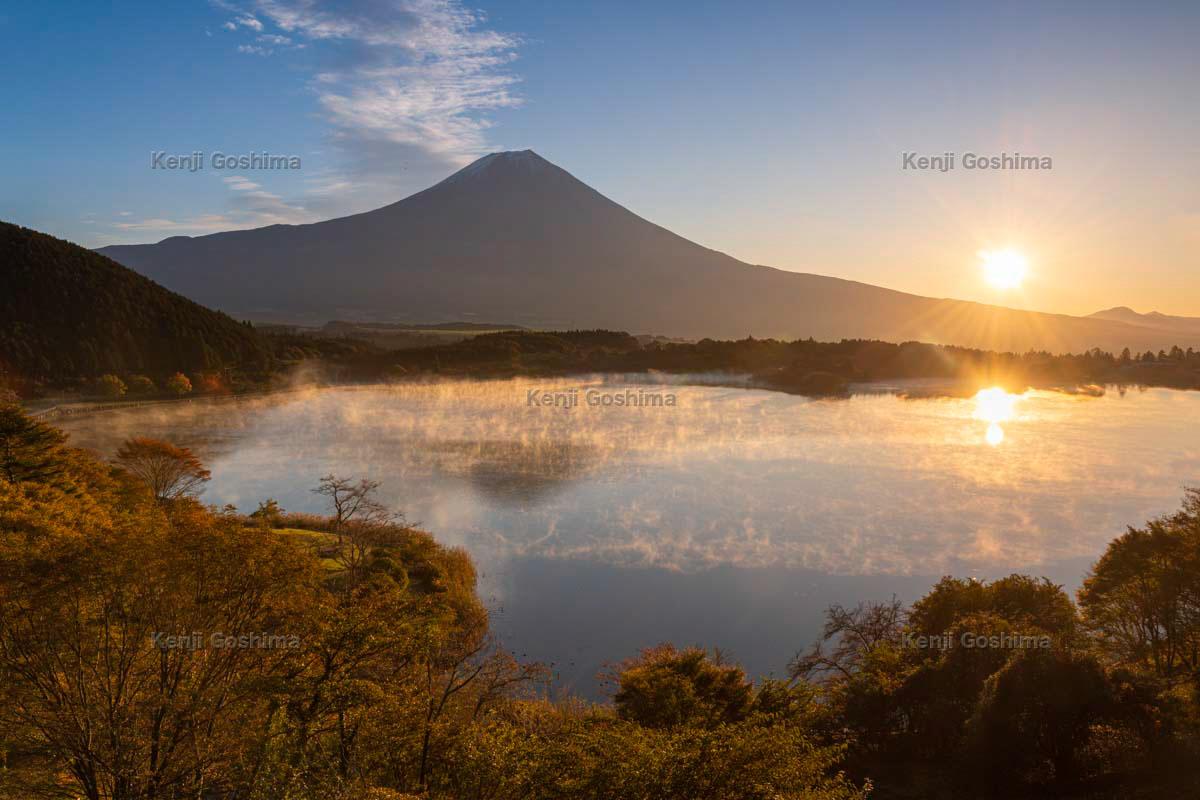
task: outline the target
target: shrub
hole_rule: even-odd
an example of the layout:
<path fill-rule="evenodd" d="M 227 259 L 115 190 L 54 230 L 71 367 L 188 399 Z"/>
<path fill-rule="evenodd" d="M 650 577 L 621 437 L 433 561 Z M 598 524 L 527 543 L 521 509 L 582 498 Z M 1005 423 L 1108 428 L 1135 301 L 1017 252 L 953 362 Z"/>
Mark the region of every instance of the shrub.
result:
<path fill-rule="evenodd" d="M 222 394 L 228 391 L 219 374 L 208 372 L 202 372 L 193 374 L 191 382 L 196 392 L 203 394 Z"/>
<path fill-rule="evenodd" d="M 151 379 L 143 375 L 134 375 L 129 380 L 128 384 L 130 393 L 142 396 L 154 394 L 158 389 Z"/>
<path fill-rule="evenodd" d="M 177 373 L 169 378 L 166 383 L 166 387 L 169 392 L 177 396 L 181 396 L 186 395 L 192 392 L 192 384 L 189 378 L 181 373 Z"/>
<path fill-rule="evenodd" d="M 267 500 L 260 502 L 257 510 L 249 514 L 250 518 L 263 527 L 272 528 L 276 528 L 283 527 L 284 512 L 276 500 L 269 498 Z"/>
<path fill-rule="evenodd" d="M 127 391 L 126 385 L 118 376 L 111 374 L 104 374 L 97 381 L 97 388 L 100 394 L 108 398 L 117 399 L 125 395 Z"/>

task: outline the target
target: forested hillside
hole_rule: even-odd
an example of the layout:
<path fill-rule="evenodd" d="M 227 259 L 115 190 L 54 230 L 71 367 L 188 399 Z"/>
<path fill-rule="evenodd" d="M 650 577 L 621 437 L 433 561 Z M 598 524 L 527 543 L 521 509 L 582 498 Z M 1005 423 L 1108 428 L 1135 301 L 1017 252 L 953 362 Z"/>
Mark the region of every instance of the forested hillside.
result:
<path fill-rule="evenodd" d="M 142 373 L 156 378 L 180 371 L 233 369 L 257 373 L 271 365 L 269 350 L 255 330 L 174 293 L 99 254 L 57 238 L 0 221 L 0 379 L 39 382 L 92 377 L 105 373 Z"/>

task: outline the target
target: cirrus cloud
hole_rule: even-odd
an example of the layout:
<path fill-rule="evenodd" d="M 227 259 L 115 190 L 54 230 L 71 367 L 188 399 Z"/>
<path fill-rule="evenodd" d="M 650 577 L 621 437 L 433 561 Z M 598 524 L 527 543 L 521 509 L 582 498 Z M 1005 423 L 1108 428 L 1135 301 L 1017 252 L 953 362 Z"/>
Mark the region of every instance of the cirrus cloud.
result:
<path fill-rule="evenodd" d="M 229 15 L 222 28 L 235 39 L 233 50 L 244 55 L 278 57 L 304 50 L 305 81 L 328 128 L 325 161 L 307 175 L 300 195 L 286 199 L 241 176 L 223 179 L 230 193 L 226 210 L 181 218 L 160 214 L 148 219 L 120 221 L 112 227 L 123 233 L 198 234 L 281 223 L 296 224 L 363 211 L 394 201 L 437 180 L 494 148 L 488 137 L 491 112 L 521 106 L 522 99 L 515 89 L 521 78 L 511 69 L 521 43 L 520 37 L 487 28 L 485 15 L 453 0 L 209 0 Z"/>
<path fill-rule="evenodd" d="M 332 65 L 311 76 L 310 85 L 332 129 L 330 136 L 358 178 L 377 171 L 381 150 L 394 150 L 394 167 L 409 164 L 421 153 L 440 167 L 459 166 L 488 151 L 489 111 L 519 106 L 522 100 L 513 87 L 520 81 L 510 68 L 521 42 L 518 37 L 485 28 L 486 17 L 454 0 L 251 0 L 245 7 L 224 6 L 236 14 L 235 26 L 249 27 L 246 20 L 264 21 L 281 32 L 265 34 L 263 25 L 256 28 L 258 45 L 241 45 L 242 52 L 264 54 L 263 44 L 285 47 L 307 42 L 325 44 L 334 55 Z"/>

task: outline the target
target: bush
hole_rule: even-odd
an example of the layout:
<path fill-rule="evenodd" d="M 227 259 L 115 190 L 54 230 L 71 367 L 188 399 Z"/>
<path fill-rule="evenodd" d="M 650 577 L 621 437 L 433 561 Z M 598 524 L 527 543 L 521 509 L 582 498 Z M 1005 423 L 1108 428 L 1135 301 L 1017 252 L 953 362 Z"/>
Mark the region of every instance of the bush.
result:
<path fill-rule="evenodd" d="M 141 396 L 151 395 L 157 392 L 157 387 L 151 379 L 143 375 L 134 375 L 129 380 L 128 384 L 130 393 Z"/>
<path fill-rule="evenodd" d="M 753 685 L 740 667 L 710 659 L 707 652 L 697 647 L 679 651 L 669 644 L 643 651 L 639 658 L 624 664 L 618 676 L 619 686 L 614 698 L 618 717 L 652 728 L 674 728 L 684 725 L 713 726 L 741 721 L 749 714 L 753 699 Z"/>
<path fill-rule="evenodd" d="M 324 515 L 292 512 L 284 512 L 281 508 L 281 515 L 276 527 L 291 528 L 295 529 L 330 533 L 334 533 L 337 527 L 333 519 Z"/>
<path fill-rule="evenodd" d="M 127 389 L 126 385 L 120 378 L 115 375 L 109 374 L 104 374 L 97 381 L 97 388 L 100 394 L 111 399 L 118 399 L 126 394 Z"/>
<path fill-rule="evenodd" d="M 440 776 L 430 795 L 437 798 L 486 797 L 549 800 L 557 798 L 654 798 L 658 800 L 692 800 L 699 798 L 737 800 L 861 800 L 867 795 L 835 769 L 842 750 L 816 744 L 802 727 L 765 718 L 714 727 L 648 728 L 616 718 L 608 710 L 575 708 L 541 702 L 512 706 L 485 717 L 453 741 L 450 760 L 456 767 Z M 479 787 L 488 787 L 488 795 L 478 794 Z"/>
<path fill-rule="evenodd" d="M 181 396 L 186 395 L 192 392 L 192 384 L 189 378 L 181 373 L 177 373 L 169 378 L 166 383 L 166 387 L 169 392 L 177 396 Z"/>
<path fill-rule="evenodd" d="M 284 513 L 276 500 L 269 498 L 267 500 L 260 502 L 257 510 L 253 512 L 249 515 L 251 519 L 261 526 L 269 528 L 276 528 L 283 527 Z"/>
<path fill-rule="evenodd" d="M 218 374 L 209 372 L 201 372 L 193 374 L 191 381 L 195 391 L 201 394 L 223 394 L 228 392 L 227 388 Z"/>

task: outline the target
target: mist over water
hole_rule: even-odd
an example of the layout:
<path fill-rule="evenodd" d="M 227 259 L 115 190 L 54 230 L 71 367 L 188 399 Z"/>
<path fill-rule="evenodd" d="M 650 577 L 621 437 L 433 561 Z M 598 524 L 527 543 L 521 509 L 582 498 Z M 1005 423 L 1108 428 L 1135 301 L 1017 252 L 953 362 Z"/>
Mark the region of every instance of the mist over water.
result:
<path fill-rule="evenodd" d="M 254 399 L 206 400 L 129 409 L 61 421 L 75 443 L 111 454 L 128 435 L 162 437 L 197 449 L 214 473 L 203 500 L 248 512 L 269 496 L 290 511 L 322 512 L 321 498 L 309 491 L 327 473 L 380 480 L 384 500 L 447 543 L 465 546 L 476 558 L 499 631 L 519 654 L 557 663 L 565 682 L 590 693 L 589 677 L 599 665 L 663 640 L 726 647 L 754 673 L 782 672 L 788 658 L 816 635 L 823 609 L 832 602 L 918 596 L 942 574 L 996 577 L 1015 571 L 1045 574 L 1074 588 L 1090 563 L 1124 527 L 1176 509 L 1185 485 L 1200 485 L 1200 393 L 1151 390 L 1093 396 L 1034 391 L 1018 396 L 929 397 L 928 386 L 866 391 L 848 399 L 822 400 L 734 386 L 674 382 L 646 385 L 644 376 L 596 376 L 552 380 L 462 381 L 303 391 Z M 589 407 L 583 399 L 587 390 L 674 393 L 674 407 Z M 532 407 L 527 390 L 581 391 L 578 407 Z"/>

